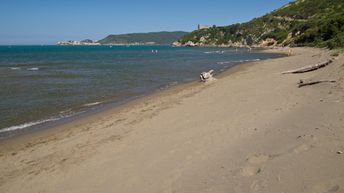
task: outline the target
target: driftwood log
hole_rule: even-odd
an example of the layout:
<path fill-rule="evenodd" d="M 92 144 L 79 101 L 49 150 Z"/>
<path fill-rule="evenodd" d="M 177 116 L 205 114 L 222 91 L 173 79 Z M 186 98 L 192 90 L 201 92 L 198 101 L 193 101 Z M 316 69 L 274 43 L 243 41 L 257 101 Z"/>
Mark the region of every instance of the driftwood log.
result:
<path fill-rule="evenodd" d="M 315 84 L 327 82 L 331 82 L 332 83 L 337 81 L 333 80 L 323 80 L 313 81 L 307 82 L 303 82 L 303 80 L 300 80 L 298 84 L 298 86 L 299 88 L 305 86 L 313 85 Z"/>
<path fill-rule="evenodd" d="M 214 70 L 211 70 L 207 72 L 202 72 L 200 75 L 200 80 L 204 82 L 215 80 L 215 78 L 213 78 L 213 74 Z"/>
<path fill-rule="evenodd" d="M 332 60 L 328 60 L 328 61 L 320 63 L 313 65 L 307 66 L 297 69 L 286 71 L 282 72 L 282 74 L 286 74 L 299 73 L 303 73 L 313 71 L 326 66 L 332 62 Z"/>

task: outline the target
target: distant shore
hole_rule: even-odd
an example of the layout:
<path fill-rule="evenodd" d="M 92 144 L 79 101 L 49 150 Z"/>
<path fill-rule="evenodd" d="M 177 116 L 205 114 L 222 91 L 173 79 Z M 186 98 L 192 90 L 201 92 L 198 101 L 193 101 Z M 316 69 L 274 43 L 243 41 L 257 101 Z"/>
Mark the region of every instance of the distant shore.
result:
<path fill-rule="evenodd" d="M 343 73 L 343 55 L 332 56 L 328 50 L 309 48 L 293 48 L 293 55 L 289 57 L 253 62 L 236 66 L 217 76 L 217 80 L 208 84 L 196 82 L 185 84 L 139 99 L 117 108 L 107 110 L 88 117 L 82 118 L 50 130 L 20 137 L 15 140 L 0 141 L 0 192 L 165 192 L 326 192 L 343 189 L 343 171 L 339 168 L 344 168 L 341 152 L 344 151 L 344 132 L 342 128 L 344 122 Z M 335 60 L 332 64 L 322 69 L 303 74 L 282 75 L 280 72 L 321 62 L 329 59 Z M 324 83 L 303 88 L 296 88 L 300 79 L 305 81 L 314 80 L 335 79 L 336 83 Z M 266 52 L 288 53 L 289 49 L 277 48 Z"/>

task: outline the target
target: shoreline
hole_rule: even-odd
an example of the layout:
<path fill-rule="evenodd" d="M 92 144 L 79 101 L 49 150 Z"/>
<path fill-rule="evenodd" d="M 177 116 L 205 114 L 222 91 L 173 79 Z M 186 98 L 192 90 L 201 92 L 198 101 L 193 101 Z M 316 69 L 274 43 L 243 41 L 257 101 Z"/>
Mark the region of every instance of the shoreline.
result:
<path fill-rule="evenodd" d="M 159 89 L 147 94 L 141 96 L 137 96 L 132 98 L 127 101 L 118 102 L 119 104 L 110 103 L 109 106 L 101 107 L 92 111 L 92 109 L 88 112 L 79 116 L 67 117 L 68 120 L 59 120 L 58 119 L 56 123 L 52 123 L 46 126 L 40 127 L 31 131 L 29 130 L 24 132 L 17 135 L 6 138 L 0 140 L 0 146 L 7 143 L 17 143 L 16 140 L 23 141 L 29 141 L 41 138 L 49 137 L 51 135 L 58 134 L 67 130 L 71 129 L 74 125 L 87 124 L 87 122 L 91 122 L 96 120 L 101 117 L 108 114 L 114 114 L 124 112 L 141 105 L 147 100 L 150 101 L 155 99 L 153 98 L 165 97 L 171 93 L 180 92 L 185 89 L 202 86 L 202 83 L 198 81 L 191 81 L 193 82 L 183 83 L 179 84 L 163 90 Z"/>
<path fill-rule="evenodd" d="M 18 134 L 0 139 L 0 146 L 9 143 L 11 147 L 15 147 L 17 143 L 17 140 L 25 143 L 33 140 L 40 140 L 43 138 L 48 138 L 52 135 L 57 135 L 61 132 L 65 132 L 71 129 L 74 125 L 87 124 L 87 122 L 91 122 L 107 114 L 116 114 L 128 111 L 136 106 L 140 106 L 147 101 L 152 101 L 157 98 L 166 97 L 172 94 L 177 94 L 184 91 L 194 90 L 194 89 L 198 90 L 208 86 L 213 83 L 204 83 L 197 80 L 193 80 L 195 81 L 180 83 L 169 87 L 165 89 L 158 89 L 142 95 L 133 97 L 125 101 L 111 102 L 105 106 L 94 109 L 89 109 L 83 113 L 74 115 L 56 121 L 40 124 L 37 125 L 37 129 L 32 126 L 25 128 L 25 132 L 20 130 Z M 257 62 L 262 62 L 268 60 L 272 60 L 287 57 L 287 51 L 282 48 L 272 49 L 259 49 L 260 52 L 279 54 L 285 55 L 284 56 L 277 58 L 254 61 L 247 61 L 238 63 L 215 74 L 215 78 L 220 79 L 243 70 L 256 63 Z"/>
<path fill-rule="evenodd" d="M 43 131 L 36 135 L 22 136 L 16 140 L 0 141 L 0 174 L 0 191 L 9 192 L 85 192 L 183 192 L 324 192 L 342 190 L 343 169 L 342 155 L 336 152 L 344 151 L 344 142 L 340 139 L 344 137 L 343 124 L 344 109 L 342 55 L 327 67 L 309 73 L 293 75 L 280 75 L 282 71 L 288 70 L 315 63 L 332 57 L 329 51 L 313 48 L 293 48 L 295 55 L 291 56 L 237 65 L 220 74 L 215 82 L 209 84 L 193 83 L 173 87 L 128 103 L 120 108 L 110 109 L 88 118 L 77 120 L 49 131 Z M 298 79 L 309 80 L 325 79 L 334 77 L 338 82 L 320 84 L 303 88 L 297 88 Z M 280 52 L 280 48 L 267 51 Z"/>
<path fill-rule="evenodd" d="M 14 127 L 20 127 L 29 124 L 33 124 L 32 126 L 24 127 L 24 128 L 12 131 L 5 131 L 5 135 L 3 133 L 0 139 L 0 145 L 2 141 L 14 140 L 19 137 L 23 136 L 38 135 L 39 137 L 39 132 L 43 132 L 46 130 L 54 130 L 52 129 L 63 127 L 75 121 L 87 119 L 91 117 L 100 113 L 105 112 L 112 111 L 118 108 L 120 109 L 124 107 L 129 108 L 131 103 L 136 103 L 143 100 L 147 97 L 149 98 L 154 97 L 159 97 L 164 96 L 164 93 L 171 89 L 172 92 L 190 88 L 202 83 L 197 80 L 195 80 L 188 82 L 182 82 L 175 85 L 167 85 L 162 88 L 158 88 L 154 90 L 147 92 L 137 96 L 133 96 L 127 99 L 118 101 L 108 101 L 102 102 L 99 106 L 95 105 L 90 108 L 84 105 L 85 106 L 81 107 L 86 109 L 73 112 L 73 114 L 65 116 L 60 118 L 56 115 L 45 119 L 38 120 L 9 127 L 2 129 L 6 129 Z M 248 61 L 234 62 L 232 66 L 224 68 L 215 75 L 218 79 L 219 78 L 229 75 L 226 73 L 231 73 L 231 69 L 239 65 L 247 65 L 251 63 L 262 61 L 262 60 L 254 60 Z M 280 51 L 276 51 L 276 48 L 268 48 L 266 49 L 257 49 L 257 51 L 262 52 L 269 53 L 285 55 L 278 58 L 287 57 L 287 51 L 282 48 L 277 48 Z M 264 59 L 263 61 L 268 60 L 272 60 L 270 59 Z"/>

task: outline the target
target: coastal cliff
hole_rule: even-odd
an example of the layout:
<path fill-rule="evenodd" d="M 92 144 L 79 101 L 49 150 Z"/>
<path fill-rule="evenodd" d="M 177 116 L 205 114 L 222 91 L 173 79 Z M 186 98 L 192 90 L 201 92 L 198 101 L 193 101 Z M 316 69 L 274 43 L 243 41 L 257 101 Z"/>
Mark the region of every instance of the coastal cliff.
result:
<path fill-rule="evenodd" d="M 178 46 L 182 45 L 187 46 L 208 46 L 241 47 L 262 47 L 285 46 L 310 46 L 334 48 L 344 47 L 344 1 L 340 0 L 296 0 L 259 18 L 255 18 L 248 22 L 239 24 L 234 24 L 227 26 L 214 26 L 204 29 L 196 30 L 186 35 L 177 41 L 172 44 Z"/>

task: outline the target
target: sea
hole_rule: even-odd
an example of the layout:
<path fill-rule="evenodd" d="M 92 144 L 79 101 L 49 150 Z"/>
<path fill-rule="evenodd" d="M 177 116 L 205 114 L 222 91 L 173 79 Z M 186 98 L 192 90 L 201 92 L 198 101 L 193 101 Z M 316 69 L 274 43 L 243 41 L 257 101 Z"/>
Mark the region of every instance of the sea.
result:
<path fill-rule="evenodd" d="M 8 138 L 37 129 L 56 122 L 72 118 L 110 105 L 114 106 L 123 104 L 136 98 L 141 97 L 156 91 L 166 89 L 172 86 L 199 80 L 199 73 L 213 69 L 217 75 L 230 67 L 246 62 L 263 60 L 280 57 L 281 54 L 264 53 L 257 50 L 222 48 L 181 47 L 141 45 L 121 46 L 64 46 L 48 45 L 29 46 L 0 46 L 0 139 Z"/>

